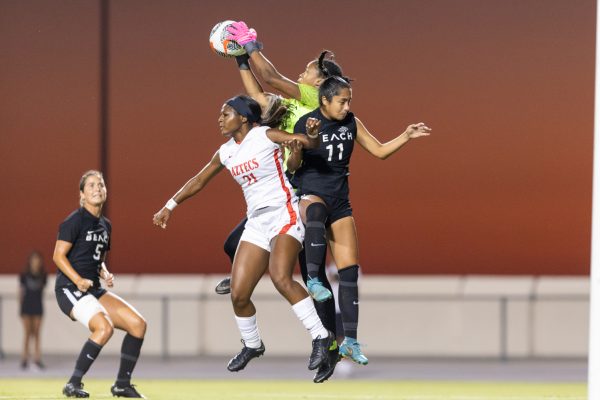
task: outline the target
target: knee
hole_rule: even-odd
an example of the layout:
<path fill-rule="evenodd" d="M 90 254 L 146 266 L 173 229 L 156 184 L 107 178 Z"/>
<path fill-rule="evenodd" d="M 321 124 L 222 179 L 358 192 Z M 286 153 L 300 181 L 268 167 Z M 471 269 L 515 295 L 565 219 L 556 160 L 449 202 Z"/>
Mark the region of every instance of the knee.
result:
<path fill-rule="evenodd" d="M 278 273 L 275 274 L 271 273 L 271 279 L 276 289 L 281 293 L 286 293 L 290 291 L 292 287 L 292 281 L 293 283 L 292 277 L 286 274 Z"/>
<path fill-rule="evenodd" d="M 147 327 L 147 323 L 145 319 L 141 317 L 137 317 L 130 325 L 130 334 L 138 338 L 142 338 L 146 335 L 145 334 Z"/>
<path fill-rule="evenodd" d="M 309 205 L 306 210 L 306 215 L 307 221 L 315 222 L 319 222 L 324 224 L 327 218 L 327 209 L 324 203 L 316 202 Z"/>
<path fill-rule="evenodd" d="M 112 336 L 114 332 L 114 328 L 111 322 L 106 319 L 107 318 L 102 318 L 102 321 L 95 324 L 92 330 L 93 334 L 102 345 L 106 344 Z"/>
<path fill-rule="evenodd" d="M 231 301 L 234 308 L 234 309 L 241 308 L 248 306 L 250 302 L 250 295 L 247 294 L 233 288 L 232 287 L 231 296 Z"/>

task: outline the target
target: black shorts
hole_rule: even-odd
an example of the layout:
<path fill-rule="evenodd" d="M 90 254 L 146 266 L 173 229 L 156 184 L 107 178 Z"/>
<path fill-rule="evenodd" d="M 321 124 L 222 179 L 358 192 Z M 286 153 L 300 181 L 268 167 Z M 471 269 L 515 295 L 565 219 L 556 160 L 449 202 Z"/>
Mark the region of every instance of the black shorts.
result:
<path fill-rule="evenodd" d="M 22 302 L 20 311 L 20 315 L 29 316 L 42 316 L 43 314 L 43 305 L 41 301 L 30 301 L 26 300 Z"/>
<path fill-rule="evenodd" d="M 328 227 L 336 221 L 349 216 L 352 216 L 352 208 L 350 202 L 348 198 L 340 198 L 329 196 L 324 195 L 316 193 L 302 193 L 301 198 L 305 196 L 312 195 L 318 196 L 324 201 L 327 208 L 328 213 L 328 217 L 325 225 Z"/>
<path fill-rule="evenodd" d="M 96 299 L 100 299 L 107 291 L 101 287 L 90 287 L 87 292 L 84 293 L 78 290 L 78 288 L 73 284 L 68 285 L 55 288 L 55 293 L 59 307 L 63 313 L 72 319 L 70 314 L 75 304 L 85 296 L 90 295 L 94 296 Z"/>

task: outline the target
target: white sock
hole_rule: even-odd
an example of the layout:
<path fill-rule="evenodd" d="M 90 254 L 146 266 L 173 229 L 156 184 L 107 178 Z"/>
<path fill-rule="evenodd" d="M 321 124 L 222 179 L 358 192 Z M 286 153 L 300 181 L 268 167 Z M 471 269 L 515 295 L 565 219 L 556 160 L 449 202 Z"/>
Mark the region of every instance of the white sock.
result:
<path fill-rule="evenodd" d="M 321 338 L 326 338 L 328 335 L 328 331 L 323 325 L 318 315 L 311 297 L 307 297 L 293 305 L 292 304 L 292 309 L 308 331 L 310 332 L 312 339 Z"/>
<path fill-rule="evenodd" d="M 257 324 L 256 315 L 249 317 L 241 317 L 235 316 L 236 322 L 242 338 L 246 347 L 253 348 L 259 348 L 261 344 L 261 339 Z"/>

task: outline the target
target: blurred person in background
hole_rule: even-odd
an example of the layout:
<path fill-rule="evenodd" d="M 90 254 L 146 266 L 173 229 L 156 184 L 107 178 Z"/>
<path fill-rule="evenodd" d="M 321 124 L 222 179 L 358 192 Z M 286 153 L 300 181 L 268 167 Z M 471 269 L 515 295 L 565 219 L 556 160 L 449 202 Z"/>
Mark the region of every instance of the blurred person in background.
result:
<path fill-rule="evenodd" d="M 33 341 L 33 365 L 40 369 L 44 369 L 44 365 L 41 360 L 40 330 L 43 316 L 43 292 L 47 282 L 47 276 L 42 256 L 39 251 L 35 250 L 28 256 L 28 261 L 23 271 L 19 276 L 20 288 L 19 292 L 20 310 L 20 314 L 24 329 L 24 342 L 21 360 L 21 368 L 25 369 L 29 366 L 30 350 L 30 342 Z"/>

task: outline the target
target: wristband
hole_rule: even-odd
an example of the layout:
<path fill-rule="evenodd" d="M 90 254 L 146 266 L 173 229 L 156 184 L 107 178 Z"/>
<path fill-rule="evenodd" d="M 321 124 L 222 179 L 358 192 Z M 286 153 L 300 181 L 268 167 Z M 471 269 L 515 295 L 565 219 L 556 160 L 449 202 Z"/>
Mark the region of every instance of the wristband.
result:
<path fill-rule="evenodd" d="M 164 207 L 168 209 L 169 211 L 173 211 L 173 209 L 177 207 L 178 203 L 174 200 L 172 198 L 168 200 Z"/>
<path fill-rule="evenodd" d="M 244 48 L 249 56 L 255 51 L 260 51 L 264 48 L 263 47 L 262 43 L 257 41 L 251 41 L 243 45 Z"/>
<path fill-rule="evenodd" d="M 315 139 L 319 137 L 319 132 L 315 133 L 317 134 L 311 135 L 307 133 L 308 134 L 306 134 L 308 138 L 313 139 Z"/>
<path fill-rule="evenodd" d="M 249 62 L 249 58 L 247 54 L 243 54 L 245 55 L 237 56 L 235 57 L 238 65 L 238 68 L 241 70 L 249 70 L 250 68 Z"/>

